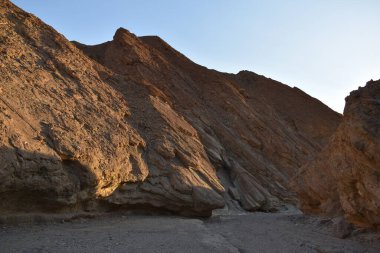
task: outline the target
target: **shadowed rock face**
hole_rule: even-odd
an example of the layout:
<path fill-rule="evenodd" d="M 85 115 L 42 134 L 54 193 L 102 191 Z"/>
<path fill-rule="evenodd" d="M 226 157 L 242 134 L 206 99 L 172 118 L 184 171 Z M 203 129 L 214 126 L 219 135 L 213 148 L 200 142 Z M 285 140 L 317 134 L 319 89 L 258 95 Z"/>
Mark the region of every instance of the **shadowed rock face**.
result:
<path fill-rule="evenodd" d="M 352 92 L 346 99 L 346 105 L 343 120 L 327 146 L 313 161 L 302 167 L 301 171 L 295 178 L 293 185 L 299 194 L 302 208 L 308 212 L 325 214 L 335 216 L 344 214 L 349 221 L 362 226 L 380 226 L 380 126 L 380 81 L 369 81 L 365 87 Z"/>
<path fill-rule="evenodd" d="M 247 210 L 274 210 L 286 202 L 294 201 L 294 195 L 287 184 L 298 168 L 316 154 L 334 131 L 340 120 L 340 115 L 299 90 L 247 71 L 234 75 L 217 72 L 195 64 L 157 37 L 137 37 L 122 28 L 117 31 L 113 41 L 95 46 L 87 46 L 75 43 L 76 47 L 61 35 L 32 15 L 26 13 L 5 0 L 0 0 L 0 146 L 0 196 L 4 201 L 0 205 L 0 212 L 55 211 L 100 211 L 118 207 L 166 210 L 184 214 L 209 215 L 213 209 L 224 207 L 225 201 L 240 205 Z"/>

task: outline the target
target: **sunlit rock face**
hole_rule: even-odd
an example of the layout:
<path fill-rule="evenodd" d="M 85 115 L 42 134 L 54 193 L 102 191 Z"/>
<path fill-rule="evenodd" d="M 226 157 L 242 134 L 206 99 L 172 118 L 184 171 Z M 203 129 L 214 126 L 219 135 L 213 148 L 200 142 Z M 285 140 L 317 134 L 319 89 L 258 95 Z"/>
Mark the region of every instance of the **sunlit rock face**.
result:
<path fill-rule="evenodd" d="M 292 88 L 280 83 L 248 71 L 242 71 L 236 75 L 222 73 L 197 65 L 156 36 L 137 37 L 121 27 L 116 33 L 113 40 L 99 45 L 89 46 L 74 42 L 88 56 L 114 72 L 121 75 L 133 85 L 115 83 L 111 84 L 125 96 L 128 101 L 135 101 L 133 105 L 140 104 L 136 100 L 143 92 L 133 93 L 138 87 L 148 94 L 150 103 L 156 108 L 156 103 L 163 103 L 168 110 L 173 110 L 176 114 L 168 122 L 171 127 L 178 118 L 189 123 L 199 137 L 213 168 L 217 173 L 225 189 L 223 195 L 227 202 L 233 202 L 246 210 L 276 210 L 285 203 L 294 201 L 295 197 L 288 185 L 288 180 L 303 163 L 313 157 L 326 143 L 340 121 L 340 115 L 334 112 L 325 105 L 296 88 Z M 138 125 L 146 113 L 137 106 L 129 118 L 143 136 L 151 132 L 163 132 L 160 123 L 147 128 Z M 168 111 L 157 109 L 166 120 L 169 115 Z"/>
<path fill-rule="evenodd" d="M 380 124 L 380 81 L 369 81 L 366 86 L 352 92 L 346 99 L 343 121 L 325 149 L 314 160 L 303 167 L 293 183 L 299 194 L 302 208 L 307 212 L 331 215 L 332 216 L 343 215 L 350 221 L 361 226 L 380 226 Z"/>
<path fill-rule="evenodd" d="M 224 201 L 221 194 L 224 190 L 194 128 L 163 101 L 151 96 L 145 88 L 108 70 L 86 56 L 61 35 L 35 17 L 20 10 L 8 1 L 1 1 L 1 35 L 0 81 L 1 85 L 0 138 L 1 147 L 0 190 L 1 199 L 0 210 L 6 212 L 97 210 L 112 208 L 124 205 L 181 212 L 207 214 L 213 209 L 223 207 Z M 129 87 L 126 96 L 112 86 Z"/>
<path fill-rule="evenodd" d="M 247 71 L 235 75 L 217 72 L 195 64 L 157 37 L 137 37 L 124 29 L 118 29 L 112 41 L 96 46 L 87 46 L 67 41 L 63 36 L 34 16 L 23 11 L 6 0 L 0 0 L 0 183 L 0 213 L 35 212 L 107 211 L 120 208 L 175 212 L 180 214 L 210 215 L 212 210 L 233 205 L 249 210 L 276 210 L 284 204 L 295 201 L 295 196 L 288 186 L 288 182 L 300 166 L 315 156 L 335 130 L 340 121 L 340 116 L 318 101 L 299 90 Z"/>

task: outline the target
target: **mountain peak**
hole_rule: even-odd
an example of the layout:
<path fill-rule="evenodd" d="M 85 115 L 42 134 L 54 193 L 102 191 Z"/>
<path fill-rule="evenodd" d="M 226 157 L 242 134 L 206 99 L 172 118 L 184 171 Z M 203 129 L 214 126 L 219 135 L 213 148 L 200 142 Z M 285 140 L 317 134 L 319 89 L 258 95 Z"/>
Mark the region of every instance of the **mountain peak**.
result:
<path fill-rule="evenodd" d="M 131 40 L 133 40 L 132 41 L 137 39 L 136 35 L 135 35 L 127 30 L 127 29 L 121 27 L 117 29 L 114 36 L 113 37 L 113 41 L 120 45 L 120 46 L 124 46 L 129 45 Z"/>

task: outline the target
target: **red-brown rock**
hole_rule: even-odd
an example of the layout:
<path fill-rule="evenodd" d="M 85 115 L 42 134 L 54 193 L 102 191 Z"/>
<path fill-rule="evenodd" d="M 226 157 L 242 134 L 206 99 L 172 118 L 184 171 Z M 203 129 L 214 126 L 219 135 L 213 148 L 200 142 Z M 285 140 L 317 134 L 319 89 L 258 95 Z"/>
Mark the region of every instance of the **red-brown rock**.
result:
<path fill-rule="evenodd" d="M 220 208 L 231 201 L 247 210 L 274 210 L 296 199 L 287 183 L 300 166 L 319 152 L 340 122 L 340 116 L 317 100 L 299 90 L 247 71 L 234 75 L 217 72 L 195 64 L 157 37 L 137 37 L 124 29 L 117 30 L 113 41 L 95 46 L 87 46 L 67 41 L 63 36 L 31 14 L 26 13 L 6 0 L 0 0 L 0 146 L 0 213 L 29 212 L 102 211 L 117 208 L 153 210 L 166 210 L 183 214 L 209 215 L 213 209 Z"/>
<path fill-rule="evenodd" d="M 380 97 L 380 81 L 369 81 L 366 86 L 352 92 L 346 99 L 343 121 L 325 149 L 317 156 L 315 160 L 303 166 L 300 172 L 296 177 L 293 184 L 299 195 L 302 209 L 307 212 L 336 216 L 343 215 L 351 222 L 361 226 L 380 226 L 380 220 Z"/>
<path fill-rule="evenodd" d="M 155 36 L 137 37 L 121 27 L 116 33 L 113 40 L 100 45 L 90 46 L 74 43 L 92 58 L 104 66 L 142 87 L 158 101 L 162 101 L 192 125 L 201 139 L 212 165 L 224 182 L 227 192 L 234 192 L 231 197 L 247 210 L 275 210 L 285 202 L 295 200 L 292 191 L 287 187 L 288 180 L 303 163 L 314 156 L 326 142 L 339 123 L 340 115 L 334 112 L 325 105 L 296 88 L 292 88 L 272 80 L 247 71 L 234 75 L 222 73 L 199 66 L 169 46 L 166 42 Z M 114 85 L 129 101 L 135 96 L 130 94 L 133 87 Z M 141 110 L 131 114 L 131 120 L 135 122 L 134 117 L 143 117 Z M 155 125 L 149 131 L 160 131 L 161 125 Z"/>

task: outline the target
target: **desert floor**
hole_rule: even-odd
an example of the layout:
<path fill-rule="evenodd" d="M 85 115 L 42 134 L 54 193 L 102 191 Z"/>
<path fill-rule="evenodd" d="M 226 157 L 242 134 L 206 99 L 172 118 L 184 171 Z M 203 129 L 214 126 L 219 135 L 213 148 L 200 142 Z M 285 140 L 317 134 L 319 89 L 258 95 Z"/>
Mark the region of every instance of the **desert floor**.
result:
<path fill-rule="evenodd" d="M 43 224 L 1 225 L 0 234 L 0 252 L 21 252 L 25 253 L 44 252 L 192 252 L 196 253 L 205 252 L 321 252 L 327 253 L 350 252 L 380 252 L 380 238 L 378 233 L 353 233 L 357 235 L 344 239 L 340 239 L 335 236 L 330 221 L 305 216 L 301 214 L 289 213 L 249 213 L 251 214 L 227 215 L 216 215 L 208 219 L 185 218 L 172 216 L 123 215 L 105 216 L 89 219 L 80 218 L 67 222 L 62 221 Z"/>

